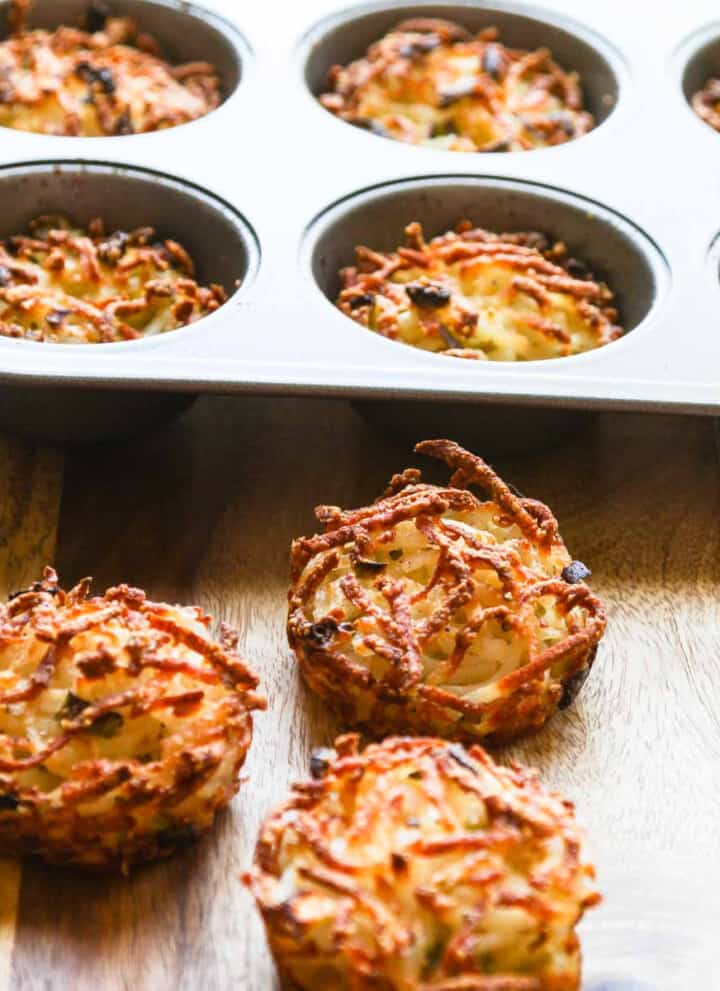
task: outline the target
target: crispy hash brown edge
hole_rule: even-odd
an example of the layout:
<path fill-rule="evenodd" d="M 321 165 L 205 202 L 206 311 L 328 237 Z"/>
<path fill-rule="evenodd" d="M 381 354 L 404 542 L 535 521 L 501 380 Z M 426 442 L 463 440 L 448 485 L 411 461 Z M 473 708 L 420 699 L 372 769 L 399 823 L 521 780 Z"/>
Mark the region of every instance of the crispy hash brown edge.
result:
<path fill-rule="evenodd" d="M 269 816 L 261 827 L 252 868 L 242 876 L 263 918 L 268 941 L 283 987 L 291 991 L 315 991 L 316 986 L 295 980 L 293 963 L 323 964 L 304 918 L 295 912 L 292 896 L 277 904 L 273 888 L 283 872 L 281 858 L 285 831 L 290 828 L 319 862 L 317 869 L 300 869 L 308 886 L 326 887 L 328 898 L 347 896 L 369 909 L 363 884 L 364 870 L 371 876 L 379 870 L 390 877 L 396 868 L 402 877 L 404 854 L 392 854 L 393 868 L 371 864 L 351 867 L 335 857 L 328 845 L 329 821 L 338 816 L 324 804 L 331 793 L 339 802 L 344 792 L 367 773 L 376 774 L 375 788 L 382 787 L 382 773 L 423 758 L 432 760 L 438 776 L 445 776 L 473 794 L 480 794 L 475 776 L 480 768 L 498 780 L 499 794 L 483 798 L 489 822 L 482 832 L 460 833 L 437 840 L 438 852 L 460 855 L 488 844 L 499 847 L 540 840 L 554 833 L 561 835 L 565 850 L 562 869 L 569 870 L 580 887 L 575 925 L 586 911 L 603 901 L 595 886 L 595 869 L 584 855 L 584 833 L 576 821 L 574 805 L 557 792 L 545 790 L 535 770 L 513 762 L 508 766 L 498 766 L 478 743 L 468 748 L 439 739 L 418 737 L 390 737 L 361 751 L 359 735 L 351 732 L 335 739 L 334 749 L 321 748 L 313 753 L 311 771 L 313 780 L 294 784 L 289 799 Z M 461 973 L 411 985 L 419 991 L 578 991 L 581 961 L 579 940 L 573 928 L 567 937 L 569 956 L 577 961 L 577 974 L 539 977 Z M 340 959 L 347 967 L 348 987 L 356 991 L 397 991 L 398 985 L 364 955 L 355 960 L 341 929 L 332 966 Z M 383 912 L 383 939 L 378 936 L 377 951 L 393 941 L 392 913 Z M 417 846 L 421 856 L 433 847 L 433 840 L 420 837 Z M 373 820 L 363 818 L 363 809 L 355 807 L 355 822 L 362 821 L 370 832 Z M 546 883 L 538 889 L 537 910 L 542 911 L 541 901 Z M 441 790 L 432 787 L 432 802 L 437 803 Z M 431 906 L 433 892 L 422 890 Z M 551 823 L 548 804 L 555 806 Z M 453 932 L 448 934 L 448 946 L 452 943 Z M 302 887 L 296 892 L 302 902 Z M 500 883 L 493 876 L 490 885 Z"/>
<path fill-rule="evenodd" d="M 419 632 L 401 607 L 403 597 L 388 589 L 389 614 L 383 626 L 395 650 L 390 676 L 378 683 L 366 667 L 353 661 L 334 643 L 338 623 L 309 622 L 305 612 L 318 587 L 339 561 L 339 549 L 351 542 L 361 549 L 372 537 L 407 520 L 429 521 L 449 510 L 474 509 L 480 504 L 468 487 L 474 484 L 487 492 L 503 518 L 515 523 L 525 537 L 543 547 L 564 547 L 554 515 L 542 502 L 517 496 L 484 461 L 448 439 L 418 443 L 416 452 L 445 461 L 453 471 L 448 489 L 422 483 L 419 472 L 412 468 L 393 478 L 384 496 L 371 506 L 344 512 L 336 507 L 319 507 L 315 512 L 325 525 L 325 533 L 294 540 L 291 551 L 291 584 L 289 592 L 288 637 L 305 680 L 315 692 L 329 701 L 348 725 L 358 727 L 374 738 L 393 733 L 427 733 L 470 742 L 483 738 L 490 743 L 502 741 L 541 725 L 558 709 L 571 705 L 590 672 L 607 621 L 604 606 L 585 583 L 572 576 L 542 581 L 526 589 L 525 596 L 554 595 L 563 614 L 581 605 L 587 622 L 544 651 L 531 653 L 528 662 L 497 681 L 498 697 L 489 703 L 473 703 L 436 685 L 425 685 L 422 660 L 423 640 L 435 634 L 472 594 L 472 570 L 461 551 L 441 555 L 430 585 L 435 589 L 447 578 L 445 599 Z M 358 720 L 354 691 L 372 692 L 376 701 L 369 719 Z M 473 641 L 474 629 L 466 628 L 456 638 L 456 651 L 466 651 Z M 487 566 L 496 567 L 503 586 L 514 588 L 513 578 L 488 555 Z M 562 680 L 543 680 L 551 667 L 563 664 Z M 486 610 L 482 623 L 495 615 L 495 610 Z"/>
<path fill-rule="evenodd" d="M 73 648 L 73 638 L 117 619 L 132 629 L 132 639 L 118 649 L 106 641 L 94 652 L 79 652 L 70 662 L 77 674 L 92 681 L 119 670 L 118 660 L 124 652 L 130 662 L 126 670 L 132 677 L 150 669 L 156 676 L 126 691 L 70 707 L 58 724 L 58 735 L 39 749 L 29 739 L 0 738 L 0 849 L 4 854 L 37 855 L 53 863 L 71 863 L 92 869 L 126 869 L 132 864 L 166 857 L 211 827 L 216 812 L 227 805 L 239 788 L 239 773 L 252 740 L 252 711 L 266 708 L 265 700 L 257 694 L 258 678 L 237 653 L 237 634 L 223 623 L 219 640 L 206 638 L 172 617 L 177 608 L 149 601 L 142 590 L 122 585 L 90 598 L 88 578 L 67 593 L 61 589 L 54 569 L 46 567 L 44 577 L 0 607 L 0 653 L 29 636 L 48 645 L 31 677 L 0 696 L 1 706 L 40 699 Z M 73 767 L 72 776 L 49 793 L 35 787 L 22 787 L 16 775 L 39 766 L 78 736 L 112 719 L 120 721 L 164 709 L 187 721 L 180 751 L 147 765 L 136 759 L 102 759 L 85 761 Z M 217 724 L 198 741 L 186 729 L 203 707 L 205 683 L 221 687 L 224 694 L 212 702 Z M 132 810 L 144 813 L 148 806 L 172 825 L 160 830 L 141 826 L 133 832 Z M 181 693 L 164 694 L 164 677 L 177 674 L 196 680 L 196 686 Z M 170 640 L 201 656 L 206 664 L 193 663 L 185 651 L 156 652 L 158 634 L 165 648 Z M 176 810 L 209 784 L 213 786 L 198 809 Z M 91 807 L 117 791 L 112 811 Z M 74 618 L 65 620 L 57 614 L 64 608 L 72 609 Z"/>
<path fill-rule="evenodd" d="M 538 304 L 539 314 L 532 317 L 514 314 L 518 320 L 549 343 L 560 342 L 566 347 L 563 354 L 550 354 L 538 357 L 554 358 L 573 353 L 571 335 L 552 320 L 551 292 L 563 294 L 575 302 L 578 314 L 595 340 L 594 348 L 603 347 L 624 335 L 624 329 L 616 323 L 619 317 L 612 289 L 597 280 L 583 261 L 569 256 L 565 244 L 558 242 L 551 244 L 546 236 L 538 232 L 494 233 L 473 226 L 469 220 L 460 220 L 454 230 L 426 241 L 420 222 L 410 223 L 405 229 L 406 244 L 391 252 L 381 252 L 363 245 L 356 246 L 356 265 L 343 268 L 340 272 L 341 290 L 335 303 L 344 314 L 363 326 L 392 339 L 397 328 L 384 315 L 382 328 L 370 328 L 370 315 L 377 295 L 391 304 L 387 293 L 393 274 L 408 269 L 432 269 L 433 265 L 471 264 L 475 258 L 506 266 L 513 272 L 513 288 L 531 297 Z M 463 346 L 462 333 L 477 326 L 478 314 L 466 306 L 455 291 L 430 281 L 426 286 L 420 282 L 402 285 L 419 317 L 432 317 L 435 308 L 451 305 L 454 323 L 449 327 L 446 320 L 435 321 L 446 347 L 436 352 L 444 356 L 469 359 L 480 358 L 476 348 Z M 398 335 L 400 343 L 418 346 L 405 341 Z"/>
<path fill-rule="evenodd" d="M 441 47 L 451 53 L 455 45 L 476 44 L 482 73 L 471 90 L 461 88 L 439 93 L 439 110 L 445 109 L 456 101 L 472 96 L 484 102 L 498 126 L 509 114 L 499 98 L 510 72 L 517 82 L 533 72 L 537 76 L 528 88 L 536 104 L 553 89 L 561 92 L 562 111 L 548 109 L 545 119 L 534 119 L 533 125 L 544 137 L 538 148 L 565 143 L 590 132 L 595 126 L 594 116 L 584 108 L 578 72 L 565 70 L 553 61 L 549 49 L 541 48 L 531 51 L 510 48 L 499 41 L 499 32 L 494 26 L 481 30 L 474 36 L 463 26 L 443 18 L 419 17 L 402 21 L 369 47 L 365 55 L 345 65 L 333 65 L 327 73 L 326 90 L 317 99 L 324 108 L 342 120 L 382 137 L 406 141 L 391 132 L 377 119 L 364 117 L 358 110 L 366 87 L 386 75 L 392 78 L 403 77 L 425 56 Z M 507 135 L 476 149 L 480 153 L 531 149 L 535 147 L 523 133 L 527 127 L 519 118 Z M 457 138 L 466 137 L 459 131 Z"/>

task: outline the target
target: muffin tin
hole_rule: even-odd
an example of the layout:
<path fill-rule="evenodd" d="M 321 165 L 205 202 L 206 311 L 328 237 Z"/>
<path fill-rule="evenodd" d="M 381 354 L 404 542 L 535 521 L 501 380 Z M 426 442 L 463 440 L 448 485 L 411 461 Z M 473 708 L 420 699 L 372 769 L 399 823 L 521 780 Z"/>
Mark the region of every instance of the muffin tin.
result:
<path fill-rule="evenodd" d="M 172 60 L 210 59 L 220 68 L 226 100 L 202 120 L 162 132 L 113 138 L 48 137 L 5 129 L 0 146 L 0 237 L 15 232 L 40 211 L 61 208 L 81 220 L 100 212 L 119 227 L 148 222 L 189 245 L 202 275 L 238 289 L 220 311 L 188 328 L 147 340 L 83 347 L 0 339 L 0 423 L 15 429 L 88 440 L 110 430 L 143 425 L 158 410 L 171 413 L 175 403 L 202 392 L 333 395 L 382 401 L 409 400 L 611 409 L 618 408 L 711 414 L 720 410 L 720 335 L 719 330 L 720 136 L 693 115 L 686 98 L 720 65 L 720 31 L 710 0 L 691 0 L 655 14 L 649 0 L 634 6 L 612 0 L 600 5 L 559 0 L 543 8 L 508 2 L 385 2 L 341 10 L 333 0 L 310 0 L 300 5 L 244 4 L 215 0 L 212 12 L 172 0 L 110 0 L 113 13 L 131 15 L 158 37 Z M 537 228 L 564 240 L 616 289 L 627 336 L 603 349 L 568 358 L 520 364 L 471 362 L 434 355 L 383 339 L 349 320 L 332 306 L 339 266 L 351 262 L 355 243 L 392 248 L 409 220 L 419 219 L 429 234 L 439 233 L 465 215 L 489 228 Z M 521 153 L 462 154 L 406 146 L 353 127 L 333 117 L 314 100 L 329 64 L 361 55 L 372 40 L 406 17 L 435 14 L 475 27 L 497 24 L 506 43 L 530 47 L 548 45 L 564 67 L 577 69 L 599 126 L 587 136 L 555 148 Z M 32 24 L 78 23 L 88 0 L 35 0 Z"/>

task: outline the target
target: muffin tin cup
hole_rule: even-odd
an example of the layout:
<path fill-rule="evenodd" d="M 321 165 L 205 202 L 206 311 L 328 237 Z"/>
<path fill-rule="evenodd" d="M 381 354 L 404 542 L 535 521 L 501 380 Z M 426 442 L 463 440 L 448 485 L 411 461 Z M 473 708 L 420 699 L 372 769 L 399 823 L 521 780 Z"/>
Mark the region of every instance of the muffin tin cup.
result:
<path fill-rule="evenodd" d="M 417 404 L 466 405 L 465 422 L 488 423 L 487 405 L 516 408 L 550 409 L 562 426 L 566 409 L 632 409 L 714 414 L 720 409 L 720 336 L 715 330 L 720 288 L 710 249 L 720 229 L 720 136 L 691 116 L 683 90 L 684 66 L 696 50 L 677 39 L 691 39 L 715 20 L 710 0 L 691 0 L 659 19 L 614 0 L 580 9 L 570 0 L 558 0 L 548 9 L 513 2 L 387 3 L 341 9 L 331 0 L 314 0 L 281 8 L 216 0 L 212 13 L 172 0 L 109 0 L 113 14 L 135 13 L 142 28 L 157 34 L 173 60 L 204 57 L 219 63 L 226 101 L 206 118 L 161 132 L 117 138 L 52 137 L 5 130 L 0 143 L 0 201 L 3 230 L 37 212 L 30 196 L 23 211 L 4 180 L 16 164 L 37 160 L 70 168 L 137 170 L 157 186 L 158 200 L 167 203 L 167 184 L 188 193 L 167 211 L 151 193 L 138 200 L 122 182 L 96 201 L 94 212 L 110 211 L 120 227 L 130 227 L 140 205 L 165 232 L 186 241 L 208 279 L 230 243 L 244 284 L 220 311 L 188 328 L 139 342 L 81 347 L 0 339 L 0 381 L 52 411 L 45 421 L 58 422 L 68 396 L 82 393 L 88 403 L 102 390 L 189 395 L 207 392 L 324 395 L 381 403 L 383 418 L 396 421 L 417 422 Z M 390 342 L 350 321 L 332 304 L 334 266 L 350 262 L 355 238 L 388 248 L 402 241 L 401 224 L 417 218 L 431 234 L 467 215 L 483 226 L 546 229 L 586 260 L 616 290 L 627 335 L 605 348 L 568 358 L 522 363 L 473 362 L 447 358 Z M 550 47 L 566 69 L 577 69 L 599 126 L 588 135 L 552 149 L 520 153 L 464 154 L 417 148 L 372 135 L 336 119 L 314 100 L 330 60 L 359 55 L 376 33 L 416 13 L 434 13 L 477 28 L 496 24 L 509 44 Z M 38 23 L 80 19 L 86 0 L 37 0 Z M 212 235 L 197 225 L 197 202 L 219 204 L 223 221 Z M 0 405 L 0 423 L 28 430 L 14 403 Z M 82 214 L 81 197 L 54 207 Z"/>

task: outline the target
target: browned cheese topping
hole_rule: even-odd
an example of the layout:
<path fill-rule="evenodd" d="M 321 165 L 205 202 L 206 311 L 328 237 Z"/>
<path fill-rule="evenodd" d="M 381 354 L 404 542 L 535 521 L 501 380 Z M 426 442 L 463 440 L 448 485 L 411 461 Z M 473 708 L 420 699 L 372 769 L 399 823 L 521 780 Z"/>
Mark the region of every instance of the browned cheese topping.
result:
<path fill-rule="evenodd" d="M 325 532 L 293 542 L 288 632 L 305 680 L 349 725 L 358 726 L 374 737 L 392 732 L 425 733 L 463 740 L 508 738 L 544 723 L 556 710 L 570 704 L 587 677 L 606 624 L 604 608 L 585 582 L 591 572 L 580 562 L 572 562 L 550 509 L 538 501 L 517 496 L 484 461 L 445 439 L 420 443 L 415 450 L 446 462 L 454 473 L 447 488 L 424 483 L 414 468 L 394 477 L 386 494 L 371 506 L 348 510 L 324 505 L 315 510 Z"/>
<path fill-rule="evenodd" d="M 142 33 L 131 19 L 107 17 L 97 12 L 103 7 L 90 8 L 89 20 L 92 30 L 86 31 L 63 25 L 55 30 L 25 30 L 25 2 L 14 4 L 10 23 L 16 32 L 0 44 L 0 126 L 52 135 L 87 136 L 126 135 L 168 128 L 200 118 L 220 105 L 220 80 L 215 68 L 205 61 L 172 66 L 161 57 L 159 46 L 152 36 Z"/>
<path fill-rule="evenodd" d="M 255 690 L 258 680 L 236 653 L 237 636 L 225 627 L 216 641 L 209 633 L 211 618 L 198 609 L 150 602 L 141 590 L 122 585 L 92 597 L 87 579 L 67 593 L 60 588 L 53 569 L 46 569 L 44 578 L 0 607 L 0 854 L 36 854 L 54 862 L 126 869 L 131 863 L 165 856 L 212 824 L 216 812 L 233 798 L 252 735 L 252 710 L 265 707 Z"/>
<path fill-rule="evenodd" d="M 30 233 L 0 241 L 0 335 L 32 341 L 80 344 L 133 340 L 178 329 L 214 312 L 227 300 L 224 288 L 218 285 L 200 286 L 195 280 L 194 262 L 181 244 L 171 240 L 157 240 L 153 227 L 107 233 L 101 219 L 93 220 L 87 230 L 75 228 L 66 217 L 53 215 L 37 218 L 30 226 Z"/>
<path fill-rule="evenodd" d="M 265 822 L 257 849 L 255 868 L 247 878 L 262 914 L 284 988 L 302 991 L 579 991 L 581 970 L 580 949 L 575 927 L 586 909 L 600 901 L 571 803 L 543 788 L 534 772 L 519 766 L 499 767 L 478 745 L 470 749 L 429 738 L 392 738 L 360 751 L 356 736 L 338 738 L 335 751 L 317 753 L 312 764 L 315 780 L 295 786 L 290 800 Z"/>
<path fill-rule="evenodd" d="M 493 233 L 461 220 L 456 229 L 426 241 L 420 223 L 409 224 L 405 231 L 405 244 L 388 253 L 364 246 L 356 247 L 357 263 L 340 271 L 342 289 L 336 303 L 353 320 L 388 339 L 447 356 L 492 361 L 527 361 L 570 356 L 606 345 L 622 336 L 612 290 L 597 280 L 582 261 L 570 256 L 563 242 L 553 242 L 541 233 Z"/>
<path fill-rule="evenodd" d="M 340 118 L 382 136 L 412 144 L 453 151 L 519 151 L 557 145 L 587 133 L 595 125 L 592 115 L 584 109 L 578 73 L 564 71 L 545 48 L 529 51 L 508 48 L 500 42 L 496 29 L 488 28 L 473 36 L 462 26 L 441 19 L 421 18 L 404 21 L 369 48 L 367 55 L 345 66 L 334 66 L 329 73 L 328 90 L 319 97 L 323 106 Z"/>

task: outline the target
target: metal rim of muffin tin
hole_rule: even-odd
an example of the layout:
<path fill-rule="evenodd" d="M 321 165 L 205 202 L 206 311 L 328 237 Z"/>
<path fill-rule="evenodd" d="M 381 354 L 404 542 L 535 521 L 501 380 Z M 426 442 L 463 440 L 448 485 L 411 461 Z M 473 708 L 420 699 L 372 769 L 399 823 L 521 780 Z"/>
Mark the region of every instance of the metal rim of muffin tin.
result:
<path fill-rule="evenodd" d="M 568 0 L 556 0 L 552 9 L 510 2 L 373 3 L 339 10 L 334 0 L 314 0 L 280 18 L 269 8 L 236 9 L 231 0 L 215 0 L 211 14 L 178 0 L 110 0 L 113 13 L 151 9 L 161 25 L 163 12 L 205 18 L 235 54 L 239 84 L 206 118 L 165 131 L 108 140 L 44 136 L 4 129 L 0 158 L 0 203 L 3 177 L 17 163 L 54 162 L 64 168 L 145 170 L 161 187 L 177 183 L 193 197 L 209 197 L 239 216 L 249 261 L 242 287 L 220 311 L 182 330 L 136 342 L 82 347 L 0 339 L 0 380 L 8 388 L 91 390 L 331 395 L 362 399 L 508 404 L 584 408 L 627 408 L 710 414 L 720 410 L 720 387 L 716 384 L 720 339 L 713 332 L 712 314 L 720 299 L 717 273 L 720 188 L 711 165 L 720 137 L 692 114 L 682 89 L 686 62 L 720 31 L 710 16 L 709 0 L 689 0 L 681 30 L 671 25 L 656 46 L 635 47 L 640 35 L 658 25 L 636 24 L 636 38 L 618 32 L 619 0 L 588 19 Z M 334 308 L 312 274 L 310 258 L 325 225 L 341 211 L 405 187 L 432 189 L 444 184 L 507 191 L 544 198 L 552 237 L 567 234 L 560 215 L 569 203 L 588 207 L 587 232 L 575 222 L 569 250 L 583 258 L 582 243 L 613 246 L 625 237 L 639 263 L 635 279 L 612 285 L 618 256 L 586 258 L 619 294 L 631 328 L 623 339 L 583 355 L 523 363 L 471 362 L 413 349 L 368 332 Z M 333 117 L 312 96 L 340 31 L 346 45 L 351 34 L 363 53 L 366 41 L 356 30 L 358 19 L 383 17 L 388 26 L 419 10 L 478 25 L 499 23 L 502 41 L 519 44 L 513 31 L 537 31 L 537 45 L 564 38 L 596 61 L 570 65 L 556 43 L 554 54 L 565 68 L 588 72 L 595 110 L 607 95 L 606 117 L 590 134 L 555 148 L 516 153 L 464 154 L 408 146 L 372 135 Z M 644 121 L 647 95 L 658 92 L 686 144 L 653 159 L 654 189 L 670 184 L 680 162 L 688 165 L 690 185 L 704 192 L 703 210 L 695 209 L 679 238 L 673 207 L 651 194 L 640 158 L 658 120 Z M 532 228 L 531 216 L 509 210 L 507 228 Z M 81 9 L 86 0 L 61 0 L 52 10 Z M 217 246 L 208 243 L 198 258 L 200 271 Z M 390 242 L 401 243 L 403 230 L 384 231 Z M 353 263 L 349 242 L 339 263 Z M 175 45 L 173 62 L 188 57 Z M 162 234 L 175 235 L 171 217 Z M 264 143 L 258 150 L 251 138 L 259 133 Z M 681 327 L 684 347 L 675 347 Z M 443 233 L 426 223 L 427 234 Z"/>

